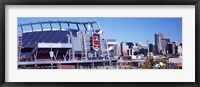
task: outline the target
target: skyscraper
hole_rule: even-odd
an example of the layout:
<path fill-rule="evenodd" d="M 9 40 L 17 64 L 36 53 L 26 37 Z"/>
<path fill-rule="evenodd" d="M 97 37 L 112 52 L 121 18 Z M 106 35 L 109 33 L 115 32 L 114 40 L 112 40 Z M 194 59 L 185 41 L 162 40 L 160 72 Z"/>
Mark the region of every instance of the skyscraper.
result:
<path fill-rule="evenodd" d="M 149 52 L 155 53 L 155 45 L 151 43 L 149 45 Z"/>
<path fill-rule="evenodd" d="M 163 38 L 161 39 L 162 49 L 162 54 L 167 54 L 167 45 L 170 41 L 171 40 L 167 38 Z"/>
<path fill-rule="evenodd" d="M 127 47 L 126 42 L 122 42 L 121 45 L 121 55 L 123 56 L 127 56 Z"/>
<path fill-rule="evenodd" d="M 155 50 L 156 54 L 160 54 L 162 51 L 162 45 L 161 41 L 163 37 L 163 34 L 161 32 L 157 32 L 156 34 L 155 32 Z"/>
<path fill-rule="evenodd" d="M 176 50 L 175 52 L 176 48 L 175 50 L 175 44 L 176 43 L 172 42 L 167 44 L 168 54 L 175 54 Z"/>

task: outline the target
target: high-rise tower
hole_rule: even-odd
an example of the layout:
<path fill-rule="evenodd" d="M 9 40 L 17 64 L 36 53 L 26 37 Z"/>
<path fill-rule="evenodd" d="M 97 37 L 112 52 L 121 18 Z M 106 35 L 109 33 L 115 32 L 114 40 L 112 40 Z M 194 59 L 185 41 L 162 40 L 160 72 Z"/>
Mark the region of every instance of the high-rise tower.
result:
<path fill-rule="evenodd" d="M 157 32 L 156 34 L 155 32 L 155 50 L 156 54 L 160 54 L 162 51 L 162 45 L 161 41 L 162 43 L 163 34 L 161 32 Z"/>

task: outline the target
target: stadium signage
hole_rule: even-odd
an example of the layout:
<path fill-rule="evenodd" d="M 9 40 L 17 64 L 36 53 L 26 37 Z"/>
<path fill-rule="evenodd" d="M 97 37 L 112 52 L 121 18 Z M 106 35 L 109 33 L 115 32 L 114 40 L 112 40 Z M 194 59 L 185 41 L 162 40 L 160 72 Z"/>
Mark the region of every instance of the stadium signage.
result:
<path fill-rule="evenodd" d="M 92 37 L 93 44 L 93 48 L 96 52 L 97 51 L 100 49 L 100 35 L 98 34 L 93 34 L 93 39 Z"/>

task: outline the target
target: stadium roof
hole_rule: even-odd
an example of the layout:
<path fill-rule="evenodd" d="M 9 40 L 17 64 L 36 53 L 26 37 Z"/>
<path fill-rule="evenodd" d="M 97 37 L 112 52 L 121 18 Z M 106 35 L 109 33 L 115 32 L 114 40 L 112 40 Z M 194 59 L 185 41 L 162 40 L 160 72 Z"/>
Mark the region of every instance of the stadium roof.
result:
<path fill-rule="evenodd" d="M 23 33 L 22 40 L 22 47 L 34 47 L 34 46 L 38 44 L 36 43 L 68 43 L 68 39 L 67 35 L 69 34 L 69 31 L 65 31 L 61 30 L 62 31 L 58 30 L 53 30 L 55 31 L 39 31 L 29 32 Z M 72 29 L 71 31 L 72 33 L 76 38 L 77 35 L 77 31 L 79 30 Z"/>

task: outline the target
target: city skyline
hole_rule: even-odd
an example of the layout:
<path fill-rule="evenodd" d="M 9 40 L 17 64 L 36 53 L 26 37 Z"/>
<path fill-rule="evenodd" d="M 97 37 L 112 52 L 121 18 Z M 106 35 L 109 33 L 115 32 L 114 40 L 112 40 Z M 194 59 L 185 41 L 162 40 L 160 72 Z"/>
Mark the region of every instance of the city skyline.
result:
<path fill-rule="evenodd" d="M 83 21 L 81 22 L 88 21 L 93 21 L 97 20 L 101 27 L 105 33 L 106 34 L 101 36 L 104 38 L 113 39 L 117 39 L 118 44 L 120 44 L 122 42 L 131 42 L 136 43 L 140 42 L 147 45 L 147 41 L 148 39 L 148 43 L 155 43 L 154 38 L 154 34 L 157 32 L 162 32 L 162 33 L 164 36 L 164 38 L 168 38 L 172 41 L 179 42 L 177 43 L 182 43 L 182 18 L 18 18 L 18 24 L 28 23 L 32 22 L 45 21 L 58 21 L 56 20 L 65 21 L 63 20 L 72 21 Z M 29 26 L 25 28 L 28 30 L 30 30 Z M 38 26 L 34 26 L 35 29 L 39 28 Z M 58 27 L 58 25 L 54 25 L 52 26 Z M 19 31 L 19 26 L 18 29 Z M 125 30 L 126 28 L 126 32 Z"/>
<path fill-rule="evenodd" d="M 18 68 L 21 69 L 182 69 L 182 45 L 179 46 L 175 43 L 182 42 L 182 18 L 70 18 L 66 19 L 62 18 L 62 20 L 58 18 L 19 18 L 18 23 Z M 155 43 L 155 45 L 150 45 L 150 43 Z M 117 47 L 121 45 L 121 48 Z"/>

